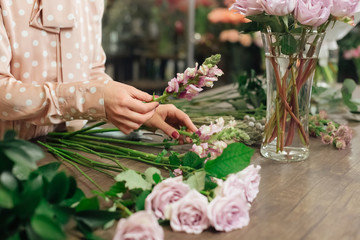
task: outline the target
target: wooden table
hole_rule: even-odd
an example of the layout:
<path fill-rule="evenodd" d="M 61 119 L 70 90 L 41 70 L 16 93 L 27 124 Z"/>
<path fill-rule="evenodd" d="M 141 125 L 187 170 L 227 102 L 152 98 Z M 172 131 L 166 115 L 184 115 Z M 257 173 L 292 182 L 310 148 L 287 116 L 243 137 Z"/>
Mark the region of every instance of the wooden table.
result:
<path fill-rule="evenodd" d="M 344 150 L 337 150 L 330 146 L 322 144 L 320 139 L 311 138 L 310 157 L 306 161 L 294 163 L 281 163 L 263 158 L 260 154 L 257 147 L 251 163 L 261 166 L 261 176 L 260 191 L 250 210 L 250 224 L 243 229 L 227 233 L 216 232 L 210 229 L 199 235 L 194 235 L 172 232 L 170 227 L 165 227 L 165 239 L 170 240 L 194 239 L 203 240 L 221 239 L 226 240 L 240 239 L 259 240 L 266 239 L 287 240 L 308 239 L 331 240 L 351 240 L 360 239 L 360 123 L 349 123 L 354 132 L 354 137 L 350 146 Z M 65 165 L 63 167 L 67 172 L 76 176 L 79 185 L 89 197 L 95 187 L 72 167 Z M 86 169 L 85 171 L 106 189 L 113 184 L 114 180 L 90 169 Z M 124 165 L 139 170 L 144 170 L 150 166 L 140 163 L 124 159 Z M 105 239 L 112 239 L 114 232 L 114 227 L 106 231 L 97 232 Z M 53 161 L 55 160 L 49 153 L 42 163 Z M 190 146 L 186 145 L 179 148 L 183 150 L 188 150 Z M 154 149 L 147 149 L 147 151 L 154 151 Z"/>

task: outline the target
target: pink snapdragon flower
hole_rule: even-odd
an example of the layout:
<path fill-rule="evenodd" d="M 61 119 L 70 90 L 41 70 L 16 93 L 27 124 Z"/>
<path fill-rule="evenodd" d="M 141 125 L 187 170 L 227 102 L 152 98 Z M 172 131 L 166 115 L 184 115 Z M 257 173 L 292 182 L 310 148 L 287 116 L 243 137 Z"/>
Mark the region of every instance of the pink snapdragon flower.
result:
<path fill-rule="evenodd" d="M 190 190 L 189 186 L 182 181 L 182 175 L 174 178 L 169 178 L 161 182 L 154 187 L 152 191 L 147 197 L 145 201 L 145 209 L 153 212 L 155 216 L 159 219 L 165 219 L 165 212 L 168 205 L 177 201 L 184 197 Z"/>
<path fill-rule="evenodd" d="M 151 212 L 145 211 L 140 211 L 133 214 L 127 218 L 122 218 L 118 223 L 115 234 L 112 240 L 138 240 L 142 239 L 153 240 L 164 240 L 164 233 L 163 229 L 159 224 L 155 216 Z"/>
<path fill-rule="evenodd" d="M 179 95 L 180 98 L 184 98 L 190 100 L 194 97 L 198 95 L 202 90 L 203 92 L 203 89 L 192 84 L 191 84 L 185 88 L 187 89 Z"/>
<path fill-rule="evenodd" d="M 227 197 L 219 196 L 215 197 L 210 203 L 208 209 L 208 217 L 211 225 L 218 231 L 223 231 L 228 232 L 236 229 L 240 229 L 248 225 L 250 220 L 249 213 L 250 206 L 242 196 L 232 195 Z"/>
<path fill-rule="evenodd" d="M 178 78 L 174 78 L 172 79 L 168 82 L 168 86 L 166 90 L 169 92 L 173 92 L 177 93 L 179 90 L 179 83 L 177 79 Z"/>
<path fill-rule="evenodd" d="M 208 155 L 209 149 L 208 143 L 202 143 L 199 145 L 193 144 L 191 151 L 195 152 L 196 154 L 202 158 L 206 157 Z"/>
<path fill-rule="evenodd" d="M 232 5 L 229 9 L 229 10 L 233 10 L 236 12 L 246 16 L 250 16 L 259 14 L 263 12 L 264 10 L 262 6 L 258 1 L 254 0 L 236 0 L 236 2 L 232 4 Z"/>
<path fill-rule="evenodd" d="M 201 140 L 208 140 L 212 135 L 221 131 L 224 129 L 224 120 L 221 116 L 221 118 L 217 119 L 215 124 L 211 122 L 210 125 L 203 125 L 199 128 L 197 132 L 196 132 Z"/>
<path fill-rule="evenodd" d="M 358 6 L 359 2 L 359 0 L 334 0 L 333 3 L 333 5 L 331 9 L 331 14 L 336 17 L 349 17 L 353 16 L 357 6 Z"/>
<path fill-rule="evenodd" d="M 326 22 L 329 18 L 330 14 L 330 9 L 332 8 L 333 4 L 332 0 L 298 0 L 295 8 L 294 15 L 297 21 L 304 25 L 312 26 L 316 27 L 321 25 Z"/>
<path fill-rule="evenodd" d="M 262 4 L 261 5 L 267 14 L 272 15 L 283 16 L 293 12 L 293 11 L 295 8 L 296 4 L 296 0 L 257 0 L 256 2 L 260 4 Z"/>
<path fill-rule="evenodd" d="M 209 227 L 209 221 L 207 215 L 208 200 L 205 196 L 201 194 L 196 190 L 192 189 L 183 198 L 176 202 L 170 205 L 170 208 L 168 209 L 166 217 L 170 220 L 170 225 L 172 230 L 176 231 L 196 234 L 200 234 L 204 230 Z"/>

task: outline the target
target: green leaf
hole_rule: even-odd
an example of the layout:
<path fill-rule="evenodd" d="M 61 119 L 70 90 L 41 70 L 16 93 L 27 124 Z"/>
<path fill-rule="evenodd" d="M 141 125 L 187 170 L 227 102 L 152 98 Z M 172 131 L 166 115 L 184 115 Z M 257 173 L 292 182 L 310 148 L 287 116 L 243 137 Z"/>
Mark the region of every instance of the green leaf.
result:
<path fill-rule="evenodd" d="M 29 179 L 24 185 L 24 189 L 20 196 L 20 198 L 21 202 L 17 204 L 16 211 L 16 213 L 23 217 L 27 217 L 31 216 L 39 204 L 41 200 L 43 197 L 43 181 L 42 176 L 36 176 L 32 179 Z"/>
<path fill-rule="evenodd" d="M 55 176 L 50 183 L 47 189 L 47 199 L 52 203 L 58 203 L 65 199 L 68 193 L 69 187 L 69 182 L 67 177 L 65 173 L 63 172 L 59 172 L 59 173 L 55 175 Z"/>
<path fill-rule="evenodd" d="M 86 198 L 82 199 L 76 207 L 76 212 L 78 212 L 90 210 L 98 210 L 99 208 L 99 202 L 97 197 L 93 197 L 91 198 Z"/>
<path fill-rule="evenodd" d="M 152 192 L 148 190 L 147 191 L 143 191 L 137 198 L 136 200 L 136 204 L 135 207 L 136 211 L 140 211 L 145 209 L 145 200 L 147 196 Z"/>
<path fill-rule="evenodd" d="M 180 166 L 181 162 L 177 155 L 175 154 L 173 154 L 169 156 L 169 160 L 170 164 L 176 166 Z"/>
<path fill-rule="evenodd" d="M 61 164 L 60 162 L 53 162 L 39 167 L 38 170 L 46 179 L 50 182 L 57 173 L 58 170 Z"/>
<path fill-rule="evenodd" d="M 205 170 L 209 175 L 214 177 L 221 178 L 225 177 L 229 174 L 238 172 L 242 170 L 247 167 L 250 163 L 251 157 L 253 156 L 254 150 L 241 143 L 232 143 L 226 148 L 220 156 L 213 160 L 207 161 L 205 165 Z"/>
<path fill-rule="evenodd" d="M 196 172 L 191 176 L 190 176 L 186 182 L 190 187 L 190 188 L 195 189 L 198 191 L 202 191 L 204 189 L 205 185 L 205 178 L 206 174 L 205 171 L 199 171 L 201 172 Z"/>
<path fill-rule="evenodd" d="M 152 186 L 152 184 L 148 182 L 139 174 L 133 170 L 130 169 L 119 174 L 115 177 L 115 180 L 119 182 L 123 181 L 125 182 L 125 186 L 130 190 L 135 189 L 150 190 Z"/>
<path fill-rule="evenodd" d="M 344 104 L 352 111 L 357 111 L 358 109 L 358 105 L 354 102 L 352 100 L 352 95 L 357 86 L 354 80 L 350 79 L 345 79 L 343 85 L 341 89 L 342 96 Z"/>
<path fill-rule="evenodd" d="M 155 184 L 159 184 L 157 183 L 161 182 L 162 178 L 159 174 L 155 173 L 153 176 L 153 182 L 154 180 Z"/>
<path fill-rule="evenodd" d="M 156 183 L 153 178 L 154 175 L 157 174 L 161 176 L 161 174 L 160 170 L 154 167 L 150 167 L 149 169 L 148 167 L 144 173 L 146 181 L 150 182 L 152 184 L 156 184 Z"/>
<path fill-rule="evenodd" d="M 51 240 L 57 240 L 57 239 L 61 240 L 66 239 L 66 235 L 65 234 L 61 228 L 61 226 L 52 219 L 45 215 L 34 215 L 31 219 L 31 226 L 32 228 L 35 232 L 37 234 L 44 239 Z"/>
<path fill-rule="evenodd" d="M 186 153 L 182 161 L 184 163 L 181 165 L 186 166 L 188 166 L 193 168 L 198 169 L 202 167 L 204 162 L 204 159 L 200 158 L 196 153 L 190 151 Z"/>
<path fill-rule="evenodd" d="M 0 185 L 0 207 L 9 209 L 14 207 L 15 203 L 14 205 L 12 194 L 10 191 L 4 188 Z"/>
<path fill-rule="evenodd" d="M 66 199 L 72 198 L 76 192 L 77 188 L 77 183 L 74 177 L 73 176 L 69 176 L 71 177 L 68 177 L 68 180 L 69 186 L 67 194 L 65 198 Z"/>
<path fill-rule="evenodd" d="M 13 175 L 8 172 L 3 172 L 0 176 L 0 181 L 2 185 L 3 186 L 9 190 L 12 191 L 16 191 L 18 184 L 16 179 Z"/>
<path fill-rule="evenodd" d="M 76 219 L 84 223 L 88 226 L 92 228 L 102 227 L 104 225 L 110 221 L 114 219 L 116 219 L 120 217 L 120 213 L 118 212 L 114 212 L 95 210 L 97 211 L 91 210 L 87 210 L 89 211 L 84 211 L 76 213 Z"/>
<path fill-rule="evenodd" d="M 281 47 L 281 52 L 286 55 L 290 55 L 294 54 L 297 50 L 297 41 L 292 34 L 286 34 L 282 36 L 280 41 Z"/>
<path fill-rule="evenodd" d="M 7 142 L 6 141 L 14 140 L 16 136 L 16 132 L 13 130 L 8 130 L 4 135 L 3 141 Z"/>
<path fill-rule="evenodd" d="M 204 189 L 205 191 L 209 191 L 215 189 L 218 185 L 217 183 L 213 182 L 210 176 L 206 175 L 205 180 L 205 185 Z"/>
<path fill-rule="evenodd" d="M 27 180 L 32 172 L 33 170 L 26 166 L 20 164 L 16 164 L 13 166 L 12 173 L 20 180 Z"/>
<path fill-rule="evenodd" d="M 71 206 L 76 203 L 78 202 L 85 197 L 85 195 L 81 189 L 77 188 L 75 192 L 71 198 L 66 199 L 61 202 L 61 205 L 67 206 Z"/>
<path fill-rule="evenodd" d="M 31 169 L 36 169 L 37 167 L 36 163 L 32 161 L 30 161 L 30 156 L 22 149 L 8 148 L 4 148 L 6 149 L 3 149 L 4 154 L 11 160 L 17 164 L 22 165 Z"/>
<path fill-rule="evenodd" d="M 111 196 L 115 197 L 122 193 L 126 192 L 126 190 L 125 183 L 123 182 L 117 182 L 111 186 L 109 190 L 109 191 L 106 192 L 105 195 Z"/>

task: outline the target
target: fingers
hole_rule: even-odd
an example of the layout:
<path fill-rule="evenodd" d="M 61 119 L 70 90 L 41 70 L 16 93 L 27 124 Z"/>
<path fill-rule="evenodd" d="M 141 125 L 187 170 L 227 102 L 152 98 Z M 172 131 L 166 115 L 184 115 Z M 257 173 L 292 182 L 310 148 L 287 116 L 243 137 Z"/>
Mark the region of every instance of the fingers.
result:
<path fill-rule="evenodd" d="M 152 101 L 153 96 L 147 93 L 132 87 L 131 86 L 130 94 L 132 97 L 141 101 L 149 102 Z"/>
<path fill-rule="evenodd" d="M 152 111 L 159 106 L 159 103 L 157 102 L 144 103 L 136 99 L 132 99 L 130 104 L 129 105 L 129 109 L 135 112 L 143 114 L 147 113 L 151 111 Z"/>
<path fill-rule="evenodd" d="M 186 126 L 188 130 L 192 132 L 196 132 L 198 130 L 196 126 L 193 123 L 188 115 L 182 111 L 176 108 L 175 115 L 178 120 L 178 121 L 182 123 L 181 125 Z"/>

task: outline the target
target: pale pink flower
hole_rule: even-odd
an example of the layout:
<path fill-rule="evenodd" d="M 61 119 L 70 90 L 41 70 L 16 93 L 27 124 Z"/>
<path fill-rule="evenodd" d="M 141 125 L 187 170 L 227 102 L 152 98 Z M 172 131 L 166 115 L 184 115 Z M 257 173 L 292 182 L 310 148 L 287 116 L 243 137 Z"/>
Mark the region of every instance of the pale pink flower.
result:
<path fill-rule="evenodd" d="M 152 212 L 144 211 L 140 211 L 133 214 L 127 218 L 122 218 L 118 223 L 115 234 L 112 240 L 141 240 L 145 239 L 150 240 L 160 240 L 164 239 L 164 233 L 163 229 L 159 224 L 156 218 Z"/>
<path fill-rule="evenodd" d="M 178 168 L 174 170 L 173 169 L 173 174 L 177 177 L 178 176 L 182 176 L 183 174 L 182 170 Z"/>
<path fill-rule="evenodd" d="M 200 234 L 204 230 L 209 227 L 209 221 L 207 216 L 207 212 L 208 202 L 207 198 L 194 189 L 192 189 L 183 198 L 176 202 L 170 205 L 170 207 L 167 216 L 170 220 L 170 225 L 173 231 L 183 231 L 189 233 Z"/>
<path fill-rule="evenodd" d="M 199 81 L 198 83 L 199 87 L 204 87 L 204 86 L 212 88 L 214 84 L 213 82 L 218 80 L 218 78 L 217 77 L 213 77 L 201 76 L 200 78 L 199 76 Z"/>
<path fill-rule="evenodd" d="M 250 206 L 243 197 L 235 195 L 224 197 L 218 196 L 210 202 L 208 209 L 208 217 L 211 225 L 218 231 L 223 231 L 228 232 L 236 229 L 240 229 L 248 225 L 250 220 L 249 213 Z"/>
<path fill-rule="evenodd" d="M 251 202 L 255 199 L 259 191 L 259 187 L 260 181 L 261 178 L 259 174 L 259 170 L 261 169 L 260 165 L 254 167 L 254 165 L 249 165 L 248 167 L 241 171 L 236 174 L 238 178 L 242 180 L 244 182 L 245 188 L 245 195 L 248 201 Z"/>
<path fill-rule="evenodd" d="M 295 17 L 297 21 L 304 25 L 312 26 L 316 27 L 321 25 L 326 22 L 329 18 L 330 14 L 330 10 L 332 7 L 332 0 L 298 0 L 297 5 L 294 12 Z"/>
<path fill-rule="evenodd" d="M 193 144 L 191 151 L 195 152 L 196 154 L 202 158 L 206 157 L 208 153 L 208 143 L 202 143 L 199 145 Z"/>
<path fill-rule="evenodd" d="M 262 4 L 261 5 L 267 14 L 272 15 L 283 16 L 293 12 L 293 11 L 295 8 L 296 4 L 296 0 L 257 0 L 256 2 L 260 4 Z"/>
<path fill-rule="evenodd" d="M 173 92 L 178 92 L 179 90 L 179 84 L 177 78 L 175 78 L 171 79 L 168 83 L 168 88 L 167 86 L 166 91 L 170 93 Z"/>
<path fill-rule="evenodd" d="M 319 118 L 322 120 L 324 120 L 328 118 L 328 115 L 326 111 L 325 110 L 321 110 L 320 112 L 319 110 Z"/>
<path fill-rule="evenodd" d="M 152 191 L 147 197 L 145 201 L 145 208 L 146 210 L 154 212 L 154 215 L 159 219 L 165 219 L 165 215 L 166 207 L 170 204 L 178 201 L 187 194 L 190 190 L 189 186 L 182 181 L 182 175 L 174 178 L 169 178 L 161 182 L 154 187 Z"/>
<path fill-rule="evenodd" d="M 334 140 L 333 136 L 331 136 L 325 133 L 321 132 L 320 134 L 321 138 L 321 141 L 325 144 L 332 144 Z"/>
<path fill-rule="evenodd" d="M 234 10 L 234 11 L 246 16 L 256 15 L 262 13 L 264 10 L 262 6 L 255 0 L 236 0 L 236 2 L 232 4 L 232 6 L 228 9 L 230 10 Z"/>
<path fill-rule="evenodd" d="M 335 136 L 338 138 L 340 138 L 345 141 L 346 144 L 349 144 L 352 138 L 352 129 L 347 126 L 343 125 L 341 125 L 337 130 L 335 133 Z"/>
<path fill-rule="evenodd" d="M 346 148 L 346 144 L 344 140 L 342 139 L 336 139 L 335 146 L 336 148 L 340 150 L 344 150 Z"/>
<path fill-rule="evenodd" d="M 194 97 L 198 95 L 202 90 L 203 92 L 203 89 L 195 86 L 196 85 L 191 84 L 190 85 L 186 87 L 186 92 L 180 95 L 180 98 L 185 98 L 190 100 Z"/>
<path fill-rule="evenodd" d="M 349 17 L 353 16 L 357 6 L 359 4 L 359 0 L 334 0 L 333 2 L 333 6 L 331 9 L 331 14 L 336 17 Z"/>
<path fill-rule="evenodd" d="M 205 76 L 206 75 L 208 75 L 210 69 L 207 65 L 203 64 L 199 67 L 198 72 L 198 73 Z"/>
<path fill-rule="evenodd" d="M 216 141 L 211 144 L 211 147 L 209 147 L 209 151 L 211 155 L 211 159 L 214 159 L 222 154 L 223 150 L 227 147 L 227 144 L 223 141 Z"/>
<path fill-rule="evenodd" d="M 219 180 L 217 180 L 218 187 L 215 190 L 215 192 L 216 196 L 220 196 L 227 197 L 235 195 L 244 199 L 246 199 L 245 190 L 246 189 L 245 182 L 241 179 L 235 174 L 230 174 L 225 181 Z"/>
<path fill-rule="evenodd" d="M 185 81 L 188 81 L 186 80 L 191 79 L 195 77 L 197 73 L 198 63 L 196 63 L 196 67 L 194 68 L 187 68 L 184 72 L 184 77 Z"/>
<path fill-rule="evenodd" d="M 331 122 L 330 121 L 327 125 L 326 130 L 327 132 L 331 133 L 335 131 L 336 130 L 336 126 Z"/>
<path fill-rule="evenodd" d="M 207 76 L 212 77 L 216 77 L 214 76 L 218 77 L 223 75 L 225 73 L 219 68 L 217 68 L 219 67 L 215 65 L 214 67 L 210 68 L 208 73 Z"/>

